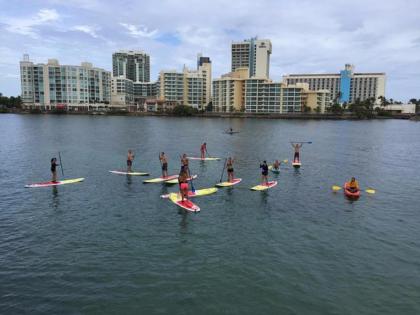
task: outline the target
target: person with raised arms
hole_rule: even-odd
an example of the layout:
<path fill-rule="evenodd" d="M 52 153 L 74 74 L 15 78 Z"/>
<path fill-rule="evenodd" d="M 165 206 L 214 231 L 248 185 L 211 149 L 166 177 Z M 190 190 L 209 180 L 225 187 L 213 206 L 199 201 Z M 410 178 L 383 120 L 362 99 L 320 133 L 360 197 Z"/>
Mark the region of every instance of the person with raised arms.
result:
<path fill-rule="evenodd" d="M 260 167 L 262 171 L 262 185 L 268 185 L 268 177 L 267 179 L 268 173 L 268 166 L 266 161 L 265 159 L 261 165 L 260 163 Z"/>
<path fill-rule="evenodd" d="M 204 142 L 201 146 L 200 150 L 201 154 L 201 159 L 205 159 L 206 153 L 208 154 L 207 149 L 206 142 Z"/>
<path fill-rule="evenodd" d="M 296 162 L 300 162 L 300 149 L 303 145 L 303 143 L 294 143 L 292 142 L 291 144 L 294 149 L 294 157 L 293 161 Z"/>
<path fill-rule="evenodd" d="M 127 159 L 127 173 L 131 173 L 132 171 L 132 166 L 134 158 L 134 155 L 131 149 L 128 150 Z"/>
<path fill-rule="evenodd" d="M 57 182 L 57 172 L 56 167 L 60 165 L 58 163 L 57 165 L 57 160 L 54 156 L 51 160 L 51 168 L 52 178 L 52 182 L 55 183 Z"/>
<path fill-rule="evenodd" d="M 168 163 L 167 158 L 164 152 L 161 152 L 160 156 L 159 157 L 161 164 L 162 173 L 162 177 L 165 178 L 168 176 Z"/>

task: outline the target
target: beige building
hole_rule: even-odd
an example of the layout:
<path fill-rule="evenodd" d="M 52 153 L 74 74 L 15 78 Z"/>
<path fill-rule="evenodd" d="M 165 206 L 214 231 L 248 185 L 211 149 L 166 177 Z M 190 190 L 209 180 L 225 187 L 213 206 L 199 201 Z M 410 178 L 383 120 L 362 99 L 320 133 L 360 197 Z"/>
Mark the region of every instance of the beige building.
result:
<path fill-rule="evenodd" d="M 255 37 L 248 40 L 237 42 L 232 42 L 231 47 L 231 71 L 233 72 L 239 68 L 248 68 L 250 78 L 255 77 L 269 79 L 270 56 L 272 52 L 272 45 L 270 40 L 266 39 L 259 39 Z"/>
<path fill-rule="evenodd" d="M 233 112 L 244 111 L 244 80 L 249 77 L 249 71 L 247 67 L 242 68 L 238 68 L 234 71 L 224 75 L 223 74 L 221 78 L 213 80 L 213 111 L 222 112 Z"/>
<path fill-rule="evenodd" d="M 122 76 L 120 77 L 113 77 L 111 83 L 111 107 L 123 107 L 135 104 L 134 103 L 134 98 L 133 81 Z"/>

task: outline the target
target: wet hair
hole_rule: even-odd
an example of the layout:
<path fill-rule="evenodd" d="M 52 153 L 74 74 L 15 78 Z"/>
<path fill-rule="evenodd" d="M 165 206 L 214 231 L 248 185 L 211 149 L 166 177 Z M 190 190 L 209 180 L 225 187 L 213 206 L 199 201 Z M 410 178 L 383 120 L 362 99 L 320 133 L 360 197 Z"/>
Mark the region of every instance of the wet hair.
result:
<path fill-rule="evenodd" d="M 264 160 L 263 163 L 266 163 L 266 160 Z"/>
<path fill-rule="evenodd" d="M 54 157 L 52 158 L 51 159 L 51 163 L 55 161 L 57 159 Z"/>

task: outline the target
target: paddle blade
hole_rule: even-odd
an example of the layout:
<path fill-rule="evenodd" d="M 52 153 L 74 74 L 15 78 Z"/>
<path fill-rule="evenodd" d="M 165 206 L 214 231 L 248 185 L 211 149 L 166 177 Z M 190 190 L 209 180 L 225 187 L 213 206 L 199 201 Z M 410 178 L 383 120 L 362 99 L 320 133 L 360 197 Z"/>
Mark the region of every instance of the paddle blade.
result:
<path fill-rule="evenodd" d="M 333 185 L 332 188 L 333 191 L 337 191 L 341 190 L 341 187 L 339 186 Z"/>
<path fill-rule="evenodd" d="M 365 190 L 365 191 L 370 194 L 374 194 L 377 192 L 373 189 L 369 188 Z"/>
<path fill-rule="evenodd" d="M 286 160 L 283 160 L 283 163 L 288 163 L 288 162 L 287 158 Z"/>

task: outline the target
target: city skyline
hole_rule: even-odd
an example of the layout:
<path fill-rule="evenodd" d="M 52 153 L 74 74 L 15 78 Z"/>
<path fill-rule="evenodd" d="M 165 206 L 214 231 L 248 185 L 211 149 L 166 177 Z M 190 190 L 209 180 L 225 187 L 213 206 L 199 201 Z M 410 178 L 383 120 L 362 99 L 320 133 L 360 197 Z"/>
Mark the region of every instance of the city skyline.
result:
<path fill-rule="evenodd" d="M 420 81 L 417 77 L 420 67 L 420 34 L 416 30 L 420 24 L 416 19 L 416 11 L 420 8 L 420 4 L 408 1 L 390 4 L 377 1 L 347 3 L 343 5 L 319 3 L 315 7 L 309 2 L 297 4 L 283 2 L 263 1 L 256 4 L 246 1 L 236 4 L 223 4 L 224 11 L 219 10 L 222 2 L 203 2 L 199 9 L 188 2 L 179 3 L 170 1 L 161 5 L 158 12 L 151 2 L 117 4 L 95 1 L 86 2 L 70 0 L 65 2 L 55 1 L 35 1 L 29 4 L 19 1 L 2 5 L 3 10 L 0 24 L 2 44 L 0 51 L 0 92 L 6 95 L 20 95 L 19 63 L 24 53 L 28 53 L 36 64 L 51 58 L 58 58 L 62 64 L 80 64 L 84 60 L 112 72 L 112 53 L 121 50 L 142 50 L 150 55 L 151 69 L 151 81 L 155 81 L 160 71 L 166 69 L 178 69 L 185 65 L 190 68 L 194 68 L 198 51 L 211 58 L 213 66 L 213 78 L 219 77 L 230 70 L 230 46 L 233 41 L 240 41 L 256 35 L 260 38 L 269 38 L 274 46 L 271 57 L 270 76 L 274 81 L 280 81 L 283 75 L 294 73 L 321 73 L 336 72 L 345 63 L 357 64 L 357 72 L 387 72 L 387 97 L 404 101 L 417 96 Z M 263 17 L 256 16 L 254 12 L 263 12 Z M 117 10 L 117 6 L 125 8 L 122 12 Z"/>

